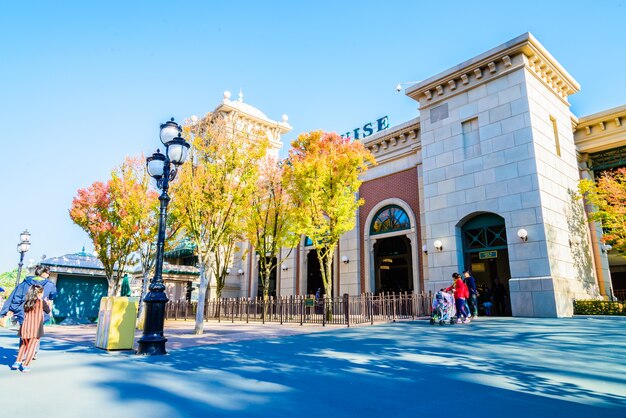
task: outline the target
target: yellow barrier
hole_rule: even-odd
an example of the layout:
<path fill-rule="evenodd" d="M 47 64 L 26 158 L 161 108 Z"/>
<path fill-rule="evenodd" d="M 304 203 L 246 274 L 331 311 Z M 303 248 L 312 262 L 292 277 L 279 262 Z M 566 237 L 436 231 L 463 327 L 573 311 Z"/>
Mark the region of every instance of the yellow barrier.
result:
<path fill-rule="evenodd" d="M 135 327 L 138 308 L 138 298 L 134 297 L 104 297 L 101 299 L 95 347 L 107 350 L 133 350 Z"/>

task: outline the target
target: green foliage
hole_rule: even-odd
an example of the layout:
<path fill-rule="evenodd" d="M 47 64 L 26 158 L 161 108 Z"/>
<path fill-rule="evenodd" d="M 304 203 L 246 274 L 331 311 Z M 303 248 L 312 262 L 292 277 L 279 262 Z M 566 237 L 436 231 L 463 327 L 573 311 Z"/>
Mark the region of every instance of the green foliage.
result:
<path fill-rule="evenodd" d="M 581 180 L 579 184 L 579 192 L 592 207 L 589 216 L 591 220 L 601 222 L 604 230 L 603 241 L 612 245 L 614 249 L 622 252 L 626 252 L 626 168 L 618 168 L 620 169 L 604 172 L 596 181 L 586 180 Z"/>
<path fill-rule="evenodd" d="M 15 286 L 15 282 L 17 275 L 17 268 L 12 271 L 8 271 L 0 274 L 0 287 L 5 288 L 5 298 L 11 293 Z M 23 268 L 21 278 L 22 280 L 25 276 L 25 272 Z"/>
<path fill-rule="evenodd" d="M 574 315 L 626 315 L 626 311 L 624 309 L 624 304 L 618 302 L 599 300 L 574 300 Z"/>

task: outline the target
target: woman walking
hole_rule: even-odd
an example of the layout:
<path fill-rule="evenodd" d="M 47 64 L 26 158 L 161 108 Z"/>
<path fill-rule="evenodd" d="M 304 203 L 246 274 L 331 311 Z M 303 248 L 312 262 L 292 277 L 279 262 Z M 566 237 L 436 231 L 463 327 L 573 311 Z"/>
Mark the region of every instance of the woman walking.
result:
<path fill-rule="evenodd" d="M 40 338 L 43 334 L 43 328 L 44 312 L 49 313 L 50 309 L 47 300 L 43 299 L 44 288 L 40 285 L 36 284 L 30 287 L 27 292 L 24 305 L 24 320 L 20 327 L 19 334 L 21 342 L 16 361 L 10 368 L 14 370 L 19 369 L 23 372 L 30 372 L 29 365 L 33 358 Z"/>

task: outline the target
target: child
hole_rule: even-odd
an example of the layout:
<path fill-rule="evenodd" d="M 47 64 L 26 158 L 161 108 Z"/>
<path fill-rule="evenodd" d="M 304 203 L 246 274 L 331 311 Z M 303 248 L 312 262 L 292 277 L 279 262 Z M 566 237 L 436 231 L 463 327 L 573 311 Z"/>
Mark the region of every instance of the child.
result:
<path fill-rule="evenodd" d="M 16 361 L 10 368 L 14 370 L 19 369 L 23 372 L 30 372 L 29 365 L 33 358 L 39 340 L 43 334 L 43 324 L 44 312 L 49 313 L 50 308 L 46 300 L 43 299 L 44 290 L 42 286 L 35 284 L 30 287 L 26 294 L 24 306 L 24 320 L 19 329 L 19 335 L 21 339 L 21 344 L 18 352 Z"/>

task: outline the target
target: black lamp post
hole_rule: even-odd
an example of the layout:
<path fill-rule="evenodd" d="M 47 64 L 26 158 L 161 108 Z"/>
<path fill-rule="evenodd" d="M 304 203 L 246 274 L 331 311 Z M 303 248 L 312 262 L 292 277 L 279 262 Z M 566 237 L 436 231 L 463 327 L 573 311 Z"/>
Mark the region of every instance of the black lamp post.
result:
<path fill-rule="evenodd" d="M 17 250 L 20 254 L 20 260 L 18 265 L 18 269 L 15 287 L 19 285 L 20 280 L 21 272 L 23 265 L 24 254 L 28 251 L 30 247 L 30 243 L 29 239 L 31 234 L 26 230 L 20 234 L 20 242 L 17 246 Z"/>
<path fill-rule="evenodd" d="M 181 127 L 173 119 L 161 125 L 160 138 L 166 149 L 165 155 L 157 150 L 152 156 L 147 158 L 147 170 L 150 176 L 157 180 L 157 185 L 162 192 L 159 198 L 160 202 L 160 211 L 156 252 L 155 273 L 149 285 L 149 291 L 144 299 L 145 304 L 145 318 L 143 334 L 139 340 L 137 354 L 148 355 L 159 355 L 166 354 L 165 345 L 166 339 L 163 334 L 165 314 L 165 306 L 168 300 L 166 295 L 162 277 L 163 258 L 167 212 L 167 208 L 170 198 L 168 194 L 169 181 L 173 180 L 176 174 L 177 167 L 184 163 L 187 157 L 190 146 L 180 135 L 182 131 Z"/>

